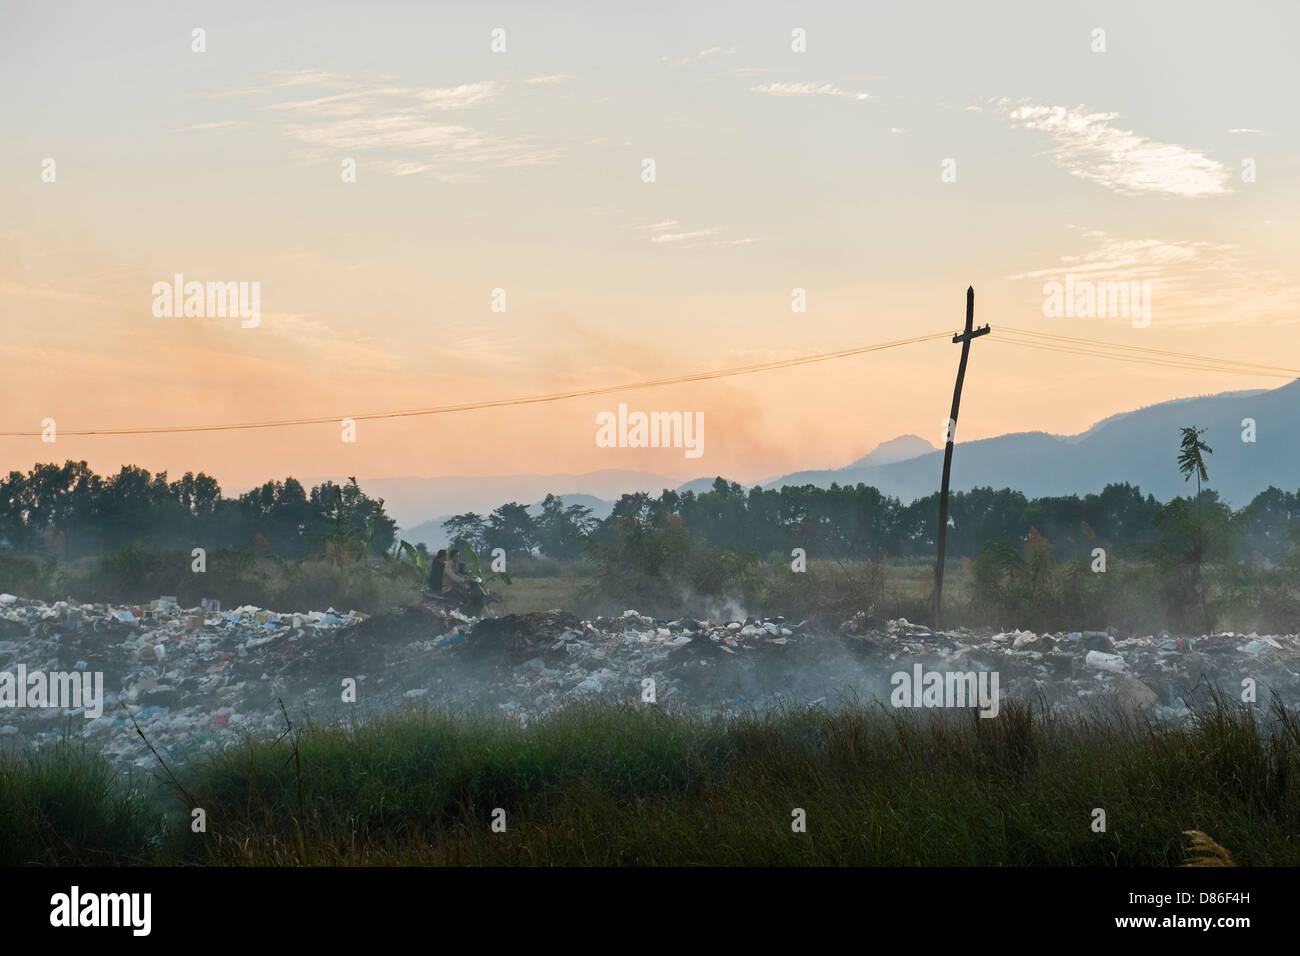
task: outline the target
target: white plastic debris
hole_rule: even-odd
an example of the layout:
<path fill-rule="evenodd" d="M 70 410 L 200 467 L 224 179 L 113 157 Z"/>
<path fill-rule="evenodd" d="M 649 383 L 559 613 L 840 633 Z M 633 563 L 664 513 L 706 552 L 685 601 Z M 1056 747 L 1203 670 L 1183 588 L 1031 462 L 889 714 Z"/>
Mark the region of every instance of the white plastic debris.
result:
<path fill-rule="evenodd" d="M 1093 668 L 1111 673 L 1122 674 L 1128 669 L 1123 657 L 1117 654 L 1110 654 L 1093 650 L 1087 653 L 1084 664 L 1089 668 Z"/>

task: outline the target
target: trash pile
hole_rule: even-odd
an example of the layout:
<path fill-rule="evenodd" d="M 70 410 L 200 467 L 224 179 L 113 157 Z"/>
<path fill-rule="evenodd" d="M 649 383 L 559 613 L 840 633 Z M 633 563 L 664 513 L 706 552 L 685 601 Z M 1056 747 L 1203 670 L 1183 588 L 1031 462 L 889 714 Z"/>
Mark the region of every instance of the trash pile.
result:
<path fill-rule="evenodd" d="M 1178 722 L 1214 688 L 1236 701 L 1249 680 L 1262 707 L 1277 693 L 1288 706 L 1300 706 L 1300 635 L 1223 634 L 1201 637 L 1127 636 L 1098 631 L 1057 633 L 927 628 L 902 619 L 876 624 L 860 614 L 833 631 L 779 618 L 721 622 L 687 619 L 659 621 L 632 611 L 585 621 L 563 610 L 478 619 L 434 607 L 399 608 L 373 616 L 333 610 L 281 613 L 248 605 L 224 611 L 215 600 L 187 610 L 166 596 L 141 606 L 38 602 L 0 593 L 0 672 L 29 671 L 103 673 L 103 716 L 87 721 L 78 708 L 0 708 L 0 747 L 18 747 L 74 734 L 124 765 L 156 765 L 135 726 L 164 759 L 178 761 L 240 739 L 244 733 L 279 735 L 288 719 L 322 721 L 381 712 L 409 702 L 528 721 L 575 700 L 597 700 L 712 714 L 796 704 L 890 701 L 891 676 L 920 664 L 926 671 L 998 673 L 1001 699 L 1031 700 L 1064 711 L 1116 712 Z"/>
<path fill-rule="evenodd" d="M 1029 631 L 973 631 L 965 628 L 937 631 L 902 620 L 888 622 L 887 633 L 891 660 L 921 661 L 938 670 L 998 671 L 1003 697 L 1045 703 L 1057 711 L 1102 715 L 1148 716 L 1163 722 L 1182 723 L 1192 716 L 1192 707 L 1210 703 L 1213 693 L 1221 693 L 1226 703 L 1249 701 L 1267 708 L 1275 693 L 1287 707 L 1300 707 L 1300 635 L 1219 634 L 1188 638 L 1168 634 L 1122 636 L 1114 630 L 1034 633 Z"/>

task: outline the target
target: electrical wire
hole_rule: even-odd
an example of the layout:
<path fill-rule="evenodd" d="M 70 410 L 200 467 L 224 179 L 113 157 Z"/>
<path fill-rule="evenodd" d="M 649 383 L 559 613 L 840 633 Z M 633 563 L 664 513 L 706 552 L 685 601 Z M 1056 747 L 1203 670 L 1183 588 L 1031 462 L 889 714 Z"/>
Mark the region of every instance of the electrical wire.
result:
<path fill-rule="evenodd" d="M 520 406 L 676 384 L 730 377 L 839 359 L 949 337 L 949 332 L 937 332 L 893 341 L 769 362 L 645 381 L 515 398 L 394 411 L 240 423 L 197 425 L 64 429 L 57 432 L 61 436 L 133 435 L 191 433 L 286 427 L 319 424 L 335 424 L 345 419 L 356 421 L 390 419 L 445 414 L 491 408 Z M 39 437 L 42 431 L 0 431 L 0 437 Z"/>

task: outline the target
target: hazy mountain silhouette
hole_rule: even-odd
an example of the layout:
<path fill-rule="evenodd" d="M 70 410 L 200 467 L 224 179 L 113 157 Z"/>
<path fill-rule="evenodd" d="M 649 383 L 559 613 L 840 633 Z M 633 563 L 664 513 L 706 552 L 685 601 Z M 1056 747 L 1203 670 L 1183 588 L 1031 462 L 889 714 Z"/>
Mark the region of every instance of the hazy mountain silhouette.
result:
<path fill-rule="evenodd" d="M 1164 501 L 1190 491 L 1175 467 L 1180 427 L 1194 425 L 1208 429 L 1204 437 L 1215 451 L 1209 459 L 1210 484 L 1231 506 L 1240 507 L 1271 485 L 1288 490 L 1300 489 L 1300 443 L 1295 440 L 1300 419 L 1300 384 L 1300 379 L 1275 389 L 1240 391 L 1170 401 L 1110 416 L 1078 435 L 1063 436 L 1040 432 L 1016 433 L 970 442 L 958 442 L 955 449 L 951 488 L 965 491 L 977 486 L 1010 487 L 1032 497 L 1095 493 L 1111 482 L 1128 482 Z M 509 500 L 536 504 L 549 492 L 592 508 L 602 518 L 621 494 L 644 491 L 656 496 L 666 488 L 701 493 L 710 490 L 715 478 L 703 477 L 681 484 L 648 472 L 605 470 L 583 474 L 474 477 L 372 479 L 361 482 L 369 494 L 383 497 L 409 541 L 441 539 L 440 523 L 450 515 L 472 510 L 484 515 Z M 904 435 L 886 442 L 843 468 L 797 472 L 755 483 L 769 489 L 792 485 L 868 484 L 908 502 L 938 490 L 943 452 L 916 435 Z M 1247 417 L 1255 421 L 1255 442 L 1242 441 Z"/>
<path fill-rule="evenodd" d="M 1167 402 L 1112 416 L 1076 436 L 1059 436 L 1041 432 L 1015 433 L 967 443 L 960 442 L 960 425 L 952 472 L 952 490 L 968 490 L 976 486 L 1011 487 L 1031 497 L 1083 494 L 1100 491 L 1109 482 L 1129 482 L 1163 500 L 1189 492 L 1176 467 L 1180 426 L 1194 425 L 1207 428 L 1204 438 L 1215 451 L 1209 459 L 1210 486 L 1234 507 L 1240 507 L 1271 485 L 1288 490 L 1300 489 L 1300 444 L 1296 440 L 1296 427 L 1300 422 L 1300 379 L 1274 390 L 1241 391 Z M 938 450 L 905 460 L 882 464 L 870 463 L 870 456 L 842 469 L 800 472 L 784 476 L 772 485 L 867 484 L 908 501 L 938 491 L 943 453 Z M 1255 442 L 1243 442 L 1244 418 L 1255 420 Z"/>
<path fill-rule="evenodd" d="M 904 435 L 882 443 L 865 456 L 845 467 L 849 469 L 883 465 L 911 459 L 936 451 L 935 447 L 925 440 L 915 435 Z"/>

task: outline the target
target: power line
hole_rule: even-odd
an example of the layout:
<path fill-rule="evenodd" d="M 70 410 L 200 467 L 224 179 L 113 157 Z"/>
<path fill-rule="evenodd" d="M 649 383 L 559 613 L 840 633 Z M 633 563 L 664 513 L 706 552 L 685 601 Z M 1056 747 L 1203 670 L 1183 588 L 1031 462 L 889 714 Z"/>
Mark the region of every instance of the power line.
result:
<path fill-rule="evenodd" d="M 769 362 L 644 381 L 523 397 L 383 412 L 223 424 L 73 429 L 60 431 L 64 436 L 133 435 L 214 432 L 336 423 L 346 418 L 356 421 L 417 417 L 493 408 L 523 406 L 668 385 L 711 380 L 828 361 L 949 337 L 947 332 L 937 332 L 899 340 Z M 1000 325 L 995 331 L 1011 335 L 993 335 L 988 341 L 1045 351 L 1100 358 L 1153 367 L 1220 372 L 1269 377 L 1300 378 L 1300 370 L 1140 346 L 1118 344 Z M 0 431 L 0 437 L 39 437 L 42 431 Z"/>
<path fill-rule="evenodd" d="M 822 362 L 949 337 L 950 332 L 936 332 L 893 341 L 769 362 L 632 383 L 606 386 L 526 397 L 394 411 L 255 422 L 201 425 L 107 428 L 60 430 L 59 435 L 70 436 L 164 434 L 204 432 L 286 427 L 316 424 L 335 424 L 346 418 L 356 421 L 425 416 L 483 409 L 545 403 L 568 399 L 735 376 Z M 39 437 L 42 431 L 0 431 L 0 437 Z"/>
<path fill-rule="evenodd" d="M 1006 326 L 1000 326 L 999 330 L 1036 338 L 1110 349 L 1164 356 L 1182 360 L 1194 360 L 1220 366 L 1225 365 L 1276 371 L 1292 376 L 1300 376 L 1300 369 L 1235 360 L 1212 356 L 1206 356 L 1147 347 L 1114 343 Z"/>
<path fill-rule="evenodd" d="M 1158 350 L 1162 355 L 1123 354 L 1107 350 L 1121 348 L 1105 343 L 1091 343 L 1080 345 L 1064 342 L 996 337 L 990 341 L 1038 350 L 1100 358 L 1148 366 L 1269 377 L 1295 378 L 1300 377 L 1300 370 L 1273 366 L 1260 366 L 1253 363 L 1238 363 L 1230 364 L 1195 355 Z M 1186 361 L 1177 361 L 1176 356 L 1185 356 Z M 1010 332 L 1019 331 L 1006 329 Z"/>
<path fill-rule="evenodd" d="M 1025 341 L 1019 341 L 1005 338 L 991 340 L 998 343 L 1051 352 L 1097 358 L 1102 358 L 1150 367 L 1157 367 L 1271 377 L 1295 377 L 1284 373 L 1255 371 L 1237 368 L 1185 364 L 1169 362 L 1159 362 L 1110 354 L 1082 349 L 1067 348 Z"/>

